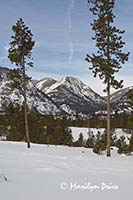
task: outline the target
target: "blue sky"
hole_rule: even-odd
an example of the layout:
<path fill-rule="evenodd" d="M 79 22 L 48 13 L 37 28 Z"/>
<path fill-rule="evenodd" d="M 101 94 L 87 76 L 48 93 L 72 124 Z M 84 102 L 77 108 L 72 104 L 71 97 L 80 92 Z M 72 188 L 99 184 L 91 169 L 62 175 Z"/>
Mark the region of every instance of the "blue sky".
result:
<path fill-rule="evenodd" d="M 17 19 L 22 18 L 27 26 L 32 30 L 36 44 L 33 50 L 34 68 L 28 70 L 28 74 L 35 79 L 38 79 L 46 77 L 60 78 L 66 75 L 76 76 L 89 85 L 93 89 L 101 94 L 104 87 L 101 80 L 93 78 L 92 73 L 89 69 L 89 64 L 84 60 L 87 53 L 91 53 L 95 50 L 94 44 L 91 39 L 93 35 L 90 24 L 93 18 L 92 14 L 89 11 L 89 6 L 86 0 L 17 0 L 0 0 L 1 5 L 0 8 L 0 56 L 0 66 L 9 67 L 14 67 L 7 58 L 7 53 L 8 45 L 11 40 L 12 31 L 11 29 L 12 25 L 16 23 Z M 133 29 L 132 25 L 133 13 L 133 0 L 116 0 L 116 5 L 115 10 L 116 18 L 115 22 L 118 28 L 126 30 L 123 38 L 126 43 L 124 50 L 130 52 L 130 57 L 128 62 L 127 62 L 116 76 L 120 79 L 124 79 L 124 85 L 125 87 L 133 85 L 133 50 L 132 45 Z"/>

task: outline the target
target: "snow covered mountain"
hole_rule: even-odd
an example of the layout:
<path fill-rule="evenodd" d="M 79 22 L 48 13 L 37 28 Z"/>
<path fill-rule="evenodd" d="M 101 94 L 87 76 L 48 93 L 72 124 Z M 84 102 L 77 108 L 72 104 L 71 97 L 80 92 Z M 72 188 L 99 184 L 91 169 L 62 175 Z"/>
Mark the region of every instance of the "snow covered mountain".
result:
<path fill-rule="evenodd" d="M 33 107 L 37 109 L 41 114 L 52 115 L 65 115 L 63 114 L 72 115 L 89 115 L 95 112 L 106 111 L 106 100 L 98 94 L 91 89 L 88 85 L 86 85 L 80 80 L 74 77 L 67 76 L 59 80 L 55 80 L 51 78 L 45 78 L 38 81 L 36 80 L 31 81 L 28 86 L 28 90 L 27 94 L 29 107 Z M 10 69 L 6 68 L 0 67 L 0 110 L 11 101 L 15 104 L 16 103 L 22 104 L 23 100 L 22 96 L 17 89 L 11 90 L 11 88 L 7 85 L 8 81 L 6 75 L 9 70 Z M 117 92 L 116 92 L 111 95 L 111 101 L 112 111 L 118 110 L 119 112 L 124 110 L 129 111 L 127 93 L 130 88 L 126 88 Z"/>
<path fill-rule="evenodd" d="M 89 86 L 85 85 L 82 81 L 78 79 L 73 77 L 67 76 L 55 82 L 54 80 L 52 85 L 48 84 L 48 86 L 46 85 L 47 83 L 46 79 L 45 81 L 43 80 L 36 84 L 36 87 L 40 90 L 45 93 L 51 98 L 52 98 L 55 103 L 63 110 L 69 114 L 74 114 L 74 115 L 78 114 L 85 115 L 91 114 L 96 111 L 104 108 L 105 102 L 104 98 L 103 98 L 92 90 Z M 49 83 L 50 83 L 53 81 L 50 79 L 48 79 Z"/>
<path fill-rule="evenodd" d="M 28 105 L 30 108 L 33 107 L 37 109 L 40 113 L 48 115 L 56 115 L 61 114 L 61 111 L 52 100 L 47 94 L 45 94 L 38 90 L 32 82 L 30 82 L 28 86 L 28 90 L 27 95 Z M 18 103 L 18 104 L 22 105 L 23 101 L 23 98 L 19 91 L 16 89 L 12 90 L 7 84 L 9 83 L 9 81 L 6 76 L 6 72 L 8 72 L 8 68 L 3 71 L 4 70 L 0 68 L 0 110 L 10 102 L 10 101 L 14 103 L 14 104 Z"/>
<path fill-rule="evenodd" d="M 44 92 L 45 92 L 45 88 L 49 87 L 55 83 L 56 83 L 56 80 L 55 80 L 51 78 L 46 78 L 42 79 L 39 81 L 35 83 L 37 84 L 35 84 L 38 89 Z"/>
<path fill-rule="evenodd" d="M 113 110 L 117 110 L 119 112 L 130 112 L 131 110 L 129 106 L 129 102 L 128 104 L 129 100 L 128 97 L 128 93 L 130 89 L 133 89 L 133 86 L 129 87 L 128 87 L 120 90 L 116 92 L 111 95 L 111 103 Z"/>

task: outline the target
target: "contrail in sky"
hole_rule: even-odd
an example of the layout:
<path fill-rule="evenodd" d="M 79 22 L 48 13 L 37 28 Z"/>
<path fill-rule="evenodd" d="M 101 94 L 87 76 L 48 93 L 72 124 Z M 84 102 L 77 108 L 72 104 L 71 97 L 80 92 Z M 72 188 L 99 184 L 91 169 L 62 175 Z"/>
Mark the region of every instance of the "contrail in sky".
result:
<path fill-rule="evenodd" d="M 73 44 L 70 38 L 70 36 L 72 29 L 71 14 L 74 7 L 74 0 L 69 0 L 69 5 L 67 11 L 67 18 L 68 32 L 68 38 L 69 42 L 68 40 L 69 52 L 69 64 L 72 64 L 72 60 L 74 52 Z"/>
<path fill-rule="evenodd" d="M 72 60 L 74 52 L 73 43 L 71 42 L 68 43 L 69 47 L 69 64 L 72 64 Z"/>

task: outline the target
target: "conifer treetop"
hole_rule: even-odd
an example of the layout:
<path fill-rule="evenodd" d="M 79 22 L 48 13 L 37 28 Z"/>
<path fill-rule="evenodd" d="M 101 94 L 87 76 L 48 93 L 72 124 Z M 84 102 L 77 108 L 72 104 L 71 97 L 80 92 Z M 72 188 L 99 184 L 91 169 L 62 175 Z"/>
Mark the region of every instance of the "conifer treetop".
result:
<path fill-rule="evenodd" d="M 32 40 L 33 35 L 29 29 L 24 23 L 24 22 L 21 17 L 16 23 L 16 24 L 12 26 L 12 31 L 13 29 L 14 34 L 15 35 L 11 36 L 12 40 L 9 44 L 10 45 L 8 58 L 9 58 L 12 63 L 15 62 L 17 66 L 21 66 L 23 63 L 23 62 L 32 67 L 33 65 L 33 63 L 31 62 L 26 62 L 26 58 L 31 59 L 32 49 L 35 44 L 35 41 Z"/>
<path fill-rule="evenodd" d="M 122 47 L 123 49 L 125 43 L 122 39 L 122 34 L 126 31 L 122 31 L 115 27 L 113 24 L 115 16 L 113 13 L 114 6 L 115 4 L 115 0 L 88 0 L 88 3 L 92 5 L 90 9 L 90 11 L 94 14 L 95 18 L 92 24 L 91 22 L 92 29 L 95 33 L 95 35 L 92 39 L 96 41 L 96 45 L 97 51 L 91 55 L 87 55 L 86 60 L 92 64 L 90 68 L 92 71 L 95 78 L 98 74 L 101 80 L 102 79 L 105 84 L 109 81 L 111 86 L 117 89 L 122 87 L 122 82 L 124 81 L 117 81 L 115 78 L 114 74 L 119 71 L 119 70 L 126 61 L 128 61 L 129 53 L 125 53 L 122 51 Z"/>

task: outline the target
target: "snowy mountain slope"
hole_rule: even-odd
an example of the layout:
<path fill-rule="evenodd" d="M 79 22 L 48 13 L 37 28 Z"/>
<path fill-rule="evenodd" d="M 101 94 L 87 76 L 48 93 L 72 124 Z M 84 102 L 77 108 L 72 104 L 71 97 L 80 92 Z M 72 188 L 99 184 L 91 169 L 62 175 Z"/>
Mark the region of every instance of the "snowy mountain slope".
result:
<path fill-rule="evenodd" d="M 131 112 L 131 109 L 128 102 L 129 102 L 128 95 L 129 90 L 132 89 L 133 89 L 133 86 L 129 87 L 123 89 L 116 92 L 111 95 L 111 104 L 113 109 L 118 111 L 119 112 L 125 112 L 123 111 L 127 112 Z"/>
<path fill-rule="evenodd" d="M 118 101 L 124 96 L 125 96 L 130 89 L 133 89 L 133 86 L 129 87 L 128 87 L 115 92 L 112 94 L 111 95 L 111 101 L 112 103 Z"/>
<path fill-rule="evenodd" d="M 45 90 L 45 88 L 49 87 L 55 83 L 56 83 L 56 80 L 55 80 L 51 78 L 45 78 L 43 79 L 42 79 L 36 82 L 36 84 L 35 84 L 38 89 L 44 92 Z"/>
<path fill-rule="evenodd" d="M 31 86 L 28 91 L 28 102 L 29 106 L 31 105 L 37 109 L 41 114 L 48 115 L 57 115 L 62 114 L 61 110 L 60 110 L 50 97 L 40 91 L 31 83 Z M 31 101 L 32 99 L 32 103 Z"/>
<path fill-rule="evenodd" d="M 80 80 L 76 78 L 67 76 L 55 82 L 55 83 L 48 87 L 43 88 L 43 92 L 44 92 L 54 100 L 54 102 L 56 102 L 58 106 L 62 108 L 62 109 L 70 114 L 82 114 L 84 115 L 91 114 L 95 111 L 99 109 L 104 107 L 105 101 L 102 97 L 94 92 L 90 87 L 86 85 Z M 38 87 L 38 85 L 35 86 Z"/>
<path fill-rule="evenodd" d="M 91 89 L 88 85 L 86 85 L 80 80 L 74 77 L 67 76 L 59 80 L 55 80 L 51 78 L 45 78 L 38 81 L 36 80 L 32 80 L 29 85 L 27 94 L 29 107 L 34 106 L 40 113 L 48 115 L 61 115 L 65 114 L 70 115 L 90 115 L 94 113 L 106 113 L 106 100 L 98 94 Z M 23 100 L 22 96 L 20 95 L 18 90 L 11 90 L 7 85 L 8 80 L 7 79 L 6 74 L 9 70 L 8 68 L 4 68 L 0 67 L 0 110 L 2 110 L 2 104 L 6 105 L 10 100 L 14 103 L 22 104 Z M 127 92 L 130 88 L 126 88 L 117 92 L 116 92 L 111 95 L 111 106 L 112 112 L 116 111 L 122 112 L 126 110 L 126 112 L 130 112 L 130 109 L 128 105 Z"/>
<path fill-rule="evenodd" d="M 30 108 L 33 107 L 37 109 L 41 114 L 51 115 L 55 115 L 62 114 L 60 109 L 58 109 L 58 108 L 51 98 L 45 94 L 38 90 L 32 82 L 30 82 L 27 89 L 27 95 L 28 105 Z M 2 107 L 6 106 L 10 101 L 14 103 L 15 104 L 17 103 L 21 105 L 23 104 L 23 97 L 17 89 L 12 90 L 7 84 L 9 84 L 9 80 L 7 79 L 6 75 L 2 75 L 2 79 L 0 82 L 0 107 L 2 110 Z"/>
<path fill-rule="evenodd" d="M 124 200 L 133 196 L 133 192 L 132 188 L 133 182 L 133 156 L 119 156 L 114 149 L 112 152 L 112 157 L 108 158 L 105 155 L 101 156 L 94 154 L 91 149 L 56 146 L 49 146 L 32 144 L 31 149 L 27 149 L 25 143 L 7 142 L 0 142 L 0 147 L 1 151 L 0 156 L 0 196 L 1 200 L 26 200 L 30 199 L 35 200 L 58 200 L 75 200 L 88 199 L 95 200 L 99 199 L 106 200 Z M 6 182 L 2 175 L 6 176 L 7 180 Z"/>
<path fill-rule="evenodd" d="M 84 98 L 85 99 L 90 100 L 90 99 L 95 101 L 98 102 L 105 102 L 104 98 L 101 98 L 101 96 L 94 92 L 89 86 L 85 85 L 82 81 L 77 78 L 68 76 L 67 76 L 65 77 L 64 77 L 58 81 L 54 84 L 50 86 L 51 87 L 45 89 L 45 92 L 48 94 L 52 92 L 53 90 L 57 90 L 59 86 L 60 87 L 63 86 L 67 88 L 70 91 L 76 95 L 77 95 Z"/>

